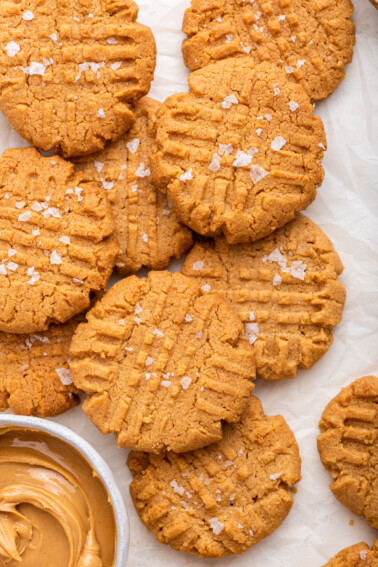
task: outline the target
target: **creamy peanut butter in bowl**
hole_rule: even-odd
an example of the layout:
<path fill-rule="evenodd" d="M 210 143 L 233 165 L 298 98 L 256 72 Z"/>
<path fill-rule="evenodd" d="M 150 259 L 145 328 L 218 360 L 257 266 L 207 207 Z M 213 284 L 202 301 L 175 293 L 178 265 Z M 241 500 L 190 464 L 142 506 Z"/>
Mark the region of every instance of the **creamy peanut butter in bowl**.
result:
<path fill-rule="evenodd" d="M 0 564 L 9 567 L 125 567 L 129 540 L 129 525 L 125 507 L 111 471 L 106 463 L 90 444 L 66 427 L 48 420 L 4 414 L 0 416 Z"/>

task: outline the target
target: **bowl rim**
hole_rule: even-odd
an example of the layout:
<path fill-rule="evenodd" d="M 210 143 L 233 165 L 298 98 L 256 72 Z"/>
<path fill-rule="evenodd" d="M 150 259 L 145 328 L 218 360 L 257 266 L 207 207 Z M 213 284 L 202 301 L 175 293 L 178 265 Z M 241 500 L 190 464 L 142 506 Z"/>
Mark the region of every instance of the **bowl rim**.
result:
<path fill-rule="evenodd" d="M 62 440 L 70 445 L 80 453 L 90 464 L 100 477 L 110 497 L 116 522 L 116 536 L 115 559 L 113 563 L 113 567 L 125 567 L 128 555 L 130 534 L 128 514 L 122 496 L 110 467 L 94 447 L 76 432 L 64 425 L 44 418 L 39 418 L 32 416 L 22 416 L 11 414 L 2 414 L 0 417 L 0 429 L 7 425 L 20 426 L 43 431 Z"/>

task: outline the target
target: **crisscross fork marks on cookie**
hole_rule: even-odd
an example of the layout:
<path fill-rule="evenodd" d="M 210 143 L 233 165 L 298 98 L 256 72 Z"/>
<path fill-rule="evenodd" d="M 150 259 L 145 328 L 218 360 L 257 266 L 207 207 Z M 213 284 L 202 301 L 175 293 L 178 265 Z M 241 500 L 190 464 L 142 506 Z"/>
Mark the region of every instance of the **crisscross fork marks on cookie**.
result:
<path fill-rule="evenodd" d="M 310 368 L 328 349 L 332 342 L 332 327 L 340 322 L 345 299 L 345 290 L 338 278 L 343 268 L 341 262 L 330 241 L 320 229 L 305 216 L 298 215 L 296 219 L 271 235 L 253 243 L 229 246 L 224 238 L 219 237 L 213 242 L 196 243 L 184 262 L 181 273 L 198 279 L 204 292 L 216 292 L 226 299 L 244 322 L 247 336 L 255 348 L 257 375 L 267 380 L 275 380 L 295 376 L 298 368 Z"/>
<path fill-rule="evenodd" d="M 253 349 L 246 341 L 239 338 L 243 328 L 238 318 L 225 301 L 215 295 L 203 297 L 197 284 L 189 278 L 167 272 L 150 272 L 147 280 L 141 280 L 133 276 L 116 284 L 88 315 L 88 322 L 79 327 L 73 339 L 71 349 L 72 355 L 71 368 L 75 384 L 89 394 L 83 406 L 88 416 L 103 433 L 115 431 L 119 445 L 156 452 L 168 447 L 176 451 L 184 451 L 203 446 L 221 437 L 221 420 L 234 421 L 240 417 L 253 386 L 254 368 Z"/>
<path fill-rule="evenodd" d="M 330 471 L 334 479 L 330 487 L 335 496 L 348 508 L 358 515 L 364 515 L 369 525 L 377 529 L 378 523 L 378 379 L 374 376 L 367 376 L 354 381 L 341 391 L 328 405 L 323 413 L 319 426 L 321 433 L 318 438 L 318 447 L 321 459 L 326 469 Z"/>
<path fill-rule="evenodd" d="M 188 36 L 183 43 L 182 49 L 186 65 L 194 71 L 216 61 L 231 57 L 248 56 L 255 62 L 269 61 L 284 68 L 290 80 L 300 83 L 312 100 L 320 100 L 330 95 L 345 76 L 345 65 L 351 62 L 355 40 L 354 35 L 354 25 L 351 19 L 353 6 L 350 0 L 332 0 L 317 3 L 300 0 L 273 0 L 269 2 L 258 0 L 252 3 L 241 0 L 192 0 L 191 7 L 186 10 L 182 29 Z"/>
<path fill-rule="evenodd" d="M 266 417 L 257 398 L 251 397 L 240 423 L 225 425 L 222 440 L 202 449 L 178 455 L 171 452 L 160 455 L 133 452 L 129 454 L 128 465 L 134 478 L 129 488 L 134 504 L 143 523 L 155 534 L 159 541 L 179 550 L 195 553 L 205 557 L 220 557 L 234 553 L 241 553 L 268 535 L 280 525 L 290 510 L 293 500 L 287 488 L 300 480 L 300 460 L 296 440 L 281 416 Z"/>
<path fill-rule="evenodd" d="M 115 234 L 120 244 L 121 249 L 116 262 L 117 269 L 123 274 L 135 273 L 143 266 L 153 269 L 162 269 L 167 267 L 172 256 L 180 258 L 193 242 L 191 232 L 179 222 L 167 196 L 158 191 L 152 183 L 149 166 L 149 154 L 155 139 L 154 130 L 156 115 L 161 103 L 145 97 L 138 104 L 135 110 L 136 122 L 128 134 L 99 153 L 74 160 L 76 170 L 81 171 L 86 181 L 95 181 L 106 189 L 112 207 L 115 223 Z"/>
<path fill-rule="evenodd" d="M 9 334 L 0 332 L 0 359 L 2 366 L 2 373 L 0 379 L 0 410 L 4 411 L 9 407 L 16 414 L 44 417 L 58 415 L 77 405 L 80 401 L 78 395 L 80 391 L 73 385 L 68 365 L 69 356 L 68 352 L 72 336 L 79 322 L 83 320 L 83 316 L 78 316 L 61 325 L 51 325 L 48 330 L 33 334 L 23 335 Z"/>
<path fill-rule="evenodd" d="M 180 219 L 200 234 L 212 236 L 223 232 L 230 243 L 244 242 L 259 239 L 294 218 L 296 212 L 307 207 L 313 200 L 323 177 L 321 161 L 325 147 L 324 128 L 319 118 L 312 115 L 312 106 L 302 88 L 288 81 L 283 71 L 267 63 L 256 66 L 248 59 L 230 59 L 207 67 L 189 75 L 189 94 L 179 94 L 169 97 L 158 112 L 156 146 L 151 157 L 151 164 L 154 181 L 163 192 L 167 192 Z M 295 110 L 289 105 L 295 101 Z"/>
<path fill-rule="evenodd" d="M 111 234 L 114 227 L 109 203 L 100 189 L 94 184 L 81 184 L 81 175 L 73 175 L 73 166 L 58 157 L 44 159 L 34 147 L 16 150 L 7 150 L 0 159 L 0 294 L 3 306 L 0 327 L 4 332 L 32 332 L 46 329 L 50 322 L 63 322 L 88 307 L 90 291 L 105 288 L 110 276 L 118 246 Z"/>
<path fill-rule="evenodd" d="M 148 92 L 155 67 L 156 47 L 151 31 L 146 27 L 136 22 L 138 8 L 131 0 L 123 0 L 116 3 L 95 1 L 89 5 L 70 1 L 31 1 L 27 3 L 30 9 L 25 12 L 22 4 L 10 1 L 3 6 L 0 12 L 0 107 L 15 129 L 34 145 L 45 150 L 53 148 L 63 155 L 67 156 L 87 154 L 102 149 L 108 140 L 117 140 L 133 123 L 134 119 L 132 105 Z"/>

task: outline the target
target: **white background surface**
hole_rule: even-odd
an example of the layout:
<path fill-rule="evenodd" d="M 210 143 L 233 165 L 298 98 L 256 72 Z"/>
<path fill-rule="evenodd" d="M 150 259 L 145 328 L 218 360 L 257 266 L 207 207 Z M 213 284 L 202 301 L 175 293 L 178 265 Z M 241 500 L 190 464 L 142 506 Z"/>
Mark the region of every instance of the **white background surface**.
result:
<path fill-rule="evenodd" d="M 317 424 L 325 405 L 342 387 L 358 377 L 378 371 L 378 196 L 378 11 L 366 0 L 354 0 L 355 8 L 354 20 L 357 30 L 353 63 L 347 67 L 347 77 L 329 99 L 316 105 L 315 113 L 322 117 L 327 133 L 328 149 L 324 157 L 325 178 L 316 201 L 306 212 L 331 238 L 345 266 L 342 282 L 347 287 L 347 299 L 343 319 L 335 331 L 335 341 L 330 350 L 312 370 L 299 372 L 295 379 L 274 383 L 257 382 L 255 393 L 261 398 L 266 414 L 283 414 L 296 435 L 303 460 L 302 477 L 292 510 L 283 524 L 276 532 L 242 555 L 221 560 L 206 560 L 174 551 L 158 543 L 140 522 L 133 508 L 128 492 L 130 473 L 125 465 L 127 450 L 118 449 L 112 436 L 102 436 L 88 420 L 79 407 L 56 419 L 85 437 L 104 457 L 112 469 L 124 497 L 130 518 L 131 534 L 128 567 L 205 566 L 235 567 L 320 567 L 339 550 L 360 541 L 371 543 L 378 534 L 368 527 L 364 520 L 354 516 L 335 499 L 328 487 L 332 478 L 321 466 L 316 447 Z M 187 90 L 186 77 L 188 72 L 183 63 L 180 49 L 183 36 L 180 31 L 184 11 L 190 0 L 138 0 L 141 9 L 139 20 L 152 28 L 157 41 L 158 59 L 154 83 L 150 95 L 162 101 L 172 93 Z M 0 115 L 0 150 L 26 145 Z M 171 270 L 180 268 L 177 262 Z M 354 526 L 348 525 L 353 518 Z"/>

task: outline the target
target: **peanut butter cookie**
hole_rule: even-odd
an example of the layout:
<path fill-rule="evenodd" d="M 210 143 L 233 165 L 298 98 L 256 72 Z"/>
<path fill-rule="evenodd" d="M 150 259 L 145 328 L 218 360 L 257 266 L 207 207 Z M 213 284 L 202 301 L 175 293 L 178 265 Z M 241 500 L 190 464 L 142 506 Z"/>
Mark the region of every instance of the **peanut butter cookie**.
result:
<path fill-rule="evenodd" d="M 244 323 L 247 338 L 255 348 L 256 367 L 257 375 L 266 380 L 276 380 L 295 377 L 298 368 L 311 368 L 325 353 L 333 342 L 332 327 L 340 322 L 345 300 L 345 289 L 338 279 L 343 267 L 339 258 L 327 236 L 308 218 L 299 214 L 295 220 L 265 238 L 255 242 L 230 246 L 224 237 L 217 237 L 214 241 L 197 242 L 187 257 L 181 270 L 183 274 L 197 278 L 205 292 L 216 292 L 223 296 L 238 314 Z"/>
<path fill-rule="evenodd" d="M 88 394 L 83 406 L 84 411 L 103 434 L 114 432 L 119 446 L 158 453 L 165 448 L 178 452 L 200 448 L 222 438 L 222 419 L 232 423 L 240 418 L 252 390 L 255 371 L 252 346 L 242 339 L 243 326 L 236 314 L 222 298 L 215 294 L 203 296 L 198 283 L 180 273 L 150 272 L 146 280 L 132 276 L 115 284 L 87 315 L 88 322 L 79 326 L 72 340 L 70 368 L 75 385 Z"/>
<path fill-rule="evenodd" d="M 193 71 L 223 58 L 248 55 L 255 63 L 269 61 L 283 68 L 289 79 L 300 83 L 313 101 L 327 98 L 345 77 L 345 64 L 351 63 L 355 41 L 355 28 L 351 18 L 353 7 L 351 0 L 333 0 L 318 2 L 310 0 L 255 0 L 251 2 L 244 0 L 192 0 L 190 8 L 186 11 L 183 24 L 183 30 L 189 37 L 184 40 L 182 49 L 186 65 Z"/>
<path fill-rule="evenodd" d="M 0 160 L 0 331 L 16 333 L 31 333 L 47 329 L 50 323 L 64 322 L 90 305 L 89 297 L 92 290 L 104 289 L 111 274 L 119 247 L 112 233 L 114 226 L 110 205 L 106 196 L 95 183 L 82 183 L 82 175 L 74 173 L 74 166 L 59 157 L 43 158 L 35 148 L 26 148 L 5 151 Z"/>
<path fill-rule="evenodd" d="M 376 539 L 371 548 L 365 543 L 363 542 L 356 544 L 341 551 L 325 565 L 322 567 L 378 567 L 378 539 Z"/>
<path fill-rule="evenodd" d="M 302 87 L 289 81 L 282 70 L 269 63 L 265 63 L 255 66 L 251 58 L 235 58 L 216 63 L 189 75 L 190 94 L 176 94 L 167 99 L 158 112 L 156 146 L 151 157 L 152 175 L 159 189 L 168 194 L 180 220 L 202 235 L 214 236 L 223 232 L 231 244 L 259 239 L 292 220 L 298 211 L 306 208 L 315 198 L 317 189 L 323 178 L 321 163 L 326 143 L 323 125 L 319 117 L 311 115 L 313 108 Z"/>
<path fill-rule="evenodd" d="M 373 529 L 378 529 L 378 379 L 374 376 L 367 376 L 356 380 L 340 392 L 327 406 L 323 413 L 319 426 L 321 433 L 318 437 L 318 448 L 321 460 L 325 468 L 330 471 L 334 479 L 330 487 L 335 497 L 350 510 L 357 515 L 364 515 L 367 522 Z"/>
<path fill-rule="evenodd" d="M 63 156 L 82 155 L 101 150 L 107 141 L 118 139 L 134 122 L 132 105 L 148 92 L 155 68 L 156 50 L 154 39 L 150 29 L 136 22 L 139 7 L 131 0 L 111 0 L 76 2 L 72 0 L 27 0 L 23 2 L 3 2 L 0 9 L 0 108 L 15 130 L 31 144 L 44 150 L 54 149 Z"/>
<path fill-rule="evenodd" d="M 300 481 L 301 460 L 295 437 L 282 416 L 265 416 L 258 398 L 251 396 L 240 423 L 225 425 L 222 440 L 203 449 L 179 455 L 170 452 L 157 456 L 145 453 L 131 452 L 128 459 L 128 465 L 134 478 L 130 486 L 130 493 L 141 520 L 160 542 L 179 550 L 197 554 L 203 557 L 220 557 L 243 552 L 267 536 L 279 527 L 291 509 L 294 500 L 288 488 Z"/>
<path fill-rule="evenodd" d="M 118 141 L 107 146 L 103 151 L 91 156 L 74 160 L 77 170 L 82 172 L 86 181 L 96 181 L 107 190 L 107 195 L 111 203 L 115 224 L 115 233 L 121 248 L 116 260 L 116 267 L 123 274 L 135 273 L 143 266 L 156 270 L 166 268 L 169 264 L 171 257 L 180 258 L 193 242 L 191 231 L 179 222 L 166 195 L 157 190 L 152 182 L 149 167 L 149 152 L 155 140 L 154 129 L 157 112 L 161 103 L 149 98 L 143 98 L 135 108 L 136 121 L 130 132 Z"/>
<path fill-rule="evenodd" d="M 35 334 L 19 335 L 0 332 L 0 362 L 2 370 L 0 377 L 0 411 L 4 411 L 9 407 L 16 414 L 42 417 L 59 415 L 80 403 L 79 390 L 74 386 L 68 365 L 69 355 L 69 346 L 74 332 L 78 324 L 84 319 L 80 315 L 61 325 L 51 325 L 48 330 Z"/>

